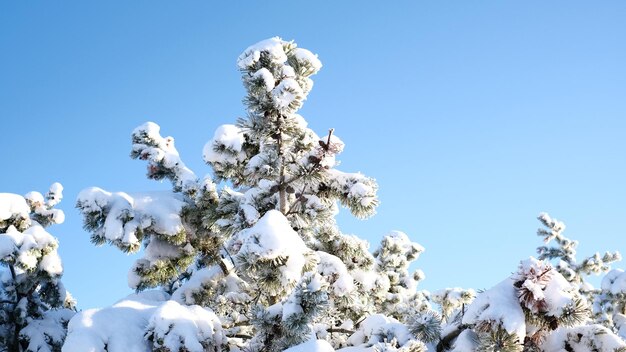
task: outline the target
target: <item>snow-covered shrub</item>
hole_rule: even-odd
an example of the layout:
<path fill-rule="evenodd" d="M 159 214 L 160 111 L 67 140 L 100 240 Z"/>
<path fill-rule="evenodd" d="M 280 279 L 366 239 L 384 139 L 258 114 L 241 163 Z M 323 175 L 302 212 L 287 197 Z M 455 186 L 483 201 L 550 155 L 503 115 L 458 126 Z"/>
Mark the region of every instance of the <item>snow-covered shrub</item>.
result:
<path fill-rule="evenodd" d="M 63 187 L 58 183 L 54 183 L 45 197 L 40 192 L 30 192 L 24 196 L 7 193 L 0 193 L 0 264 L 5 267 L 0 273 L 0 351 L 59 351 L 65 338 L 67 323 L 73 315 L 75 303 L 60 281 L 63 271 L 61 260 L 57 252 L 58 240 L 45 230 L 49 225 L 62 223 L 65 219 L 63 211 L 54 208 L 62 199 Z"/>

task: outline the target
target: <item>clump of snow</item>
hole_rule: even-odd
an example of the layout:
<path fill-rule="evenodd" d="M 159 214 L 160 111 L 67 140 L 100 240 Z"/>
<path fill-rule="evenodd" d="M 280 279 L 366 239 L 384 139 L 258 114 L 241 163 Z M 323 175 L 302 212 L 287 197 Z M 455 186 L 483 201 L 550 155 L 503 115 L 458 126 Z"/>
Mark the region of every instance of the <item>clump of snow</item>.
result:
<path fill-rule="evenodd" d="M 564 351 L 581 352 L 597 351 L 600 352 L 608 352 L 621 351 L 626 349 L 626 343 L 616 335 L 604 326 L 598 325 L 586 325 L 570 328 L 562 327 L 556 330 L 547 336 L 544 342 L 540 346 L 542 351 L 547 352 L 560 352 Z"/>
<path fill-rule="evenodd" d="M 291 112 L 298 109 L 304 99 L 304 92 L 298 83 L 293 78 L 284 78 L 272 91 L 272 99 L 275 105 L 278 110 Z"/>
<path fill-rule="evenodd" d="M 287 258 L 285 264 L 280 268 L 281 276 L 281 280 L 285 286 L 292 284 L 300 279 L 305 260 L 304 254 L 308 249 L 298 234 L 291 227 L 288 220 L 283 214 L 276 210 L 270 210 L 258 220 L 256 224 L 250 228 L 243 230 L 233 237 L 231 243 L 237 243 L 235 247 L 239 246 L 239 250 L 236 258 L 250 257 L 256 260 L 269 260 L 281 257 Z"/>
<path fill-rule="evenodd" d="M 7 220 L 13 217 L 18 217 L 24 219 L 29 219 L 30 209 L 24 197 L 16 194 L 6 193 L 0 193 L 0 221 Z"/>
<path fill-rule="evenodd" d="M 89 309 L 76 314 L 71 320 L 68 326 L 68 335 L 63 348 L 63 352 L 98 352 L 106 350 L 110 352 L 143 352 L 165 347 L 173 351 L 186 350 L 191 352 L 218 351 L 225 338 L 218 319 L 213 313 L 199 306 L 185 306 L 169 299 L 168 295 L 161 291 L 146 291 L 136 294 L 132 294 L 110 307 L 99 309 Z"/>
<path fill-rule="evenodd" d="M 61 345 L 66 337 L 66 330 L 63 328 L 76 312 L 64 308 L 46 311 L 41 318 L 29 320 L 28 324 L 20 332 L 20 339 L 28 341 L 27 351 L 52 352 L 51 345 Z"/>
<path fill-rule="evenodd" d="M 307 341 L 303 343 L 289 348 L 282 352 L 333 352 L 335 351 L 332 347 L 327 341 L 323 340 L 318 340 L 313 337 Z"/>
<path fill-rule="evenodd" d="M 174 138 L 170 136 L 164 138 L 160 134 L 160 126 L 152 122 L 147 122 L 134 129 L 132 136 L 133 143 L 131 155 L 138 157 L 142 160 L 149 160 L 148 173 L 150 176 L 153 171 L 160 168 L 156 165 L 161 165 L 166 168 L 174 174 L 174 181 L 176 185 L 185 191 L 193 189 L 197 186 L 197 177 L 182 161 L 174 144 Z"/>
<path fill-rule="evenodd" d="M 275 87 L 275 79 L 271 72 L 266 68 L 261 68 L 252 75 L 253 80 L 254 79 L 260 79 L 263 83 L 266 91 L 269 92 Z"/>
<path fill-rule="evenodd" d="M 250 69 L 252 67 L 258 62 L 261 56 L 261 53 L 266 53 L 271 61 L 277 63 L 283 63 L 287 61 L 287 57 L 283 48 L 283 40 L 278 37 L 274 37 L 259 42 L 249 47 L 238 57 L 237 62 L 238 67 L 242 70 Z"/>
<path fill-rule="evenodd" d="M 514 286 L 512 278 L 508 278 L 497 285 L 490 289 L 479 294 L 473 302 L 467 308 L 462 320 L 463 324 L 471 324 L 488 323 L 502 326 L 508 333 L 518 335 L 522 341 L 526 332 L 525 315 L 518 301 L 517 292 Z"/>
<path fill-rule="evenodd" d="M 245 140 L 243 133 L 239 127 L 230 124 L 220 125 L 215 132 L 213 138 L 205 144 L 203 151 L 203 157 L 206 163 L 229 163 L 234 164 L 245 159 L 245 155 L 242 150 L 242 146 Z"/>
<path fill-rule="evenodd" d="M 477 338 L 475 333 L 471 329 L 467 329 L 462 331 L 459 335 L 454 342 L 453 349 L 454 352 L 476 352 L 476 342 Z"/>
<path fill-rule="evenodd" d="M 42 257 L 42 252 L 48 253 L 39 264 L 39 269 L 47 273 L 53 277 L 61 275 L 63 270 L 56 249 L 58 245 L 58 241 L 40 225 L 34 225 L 22 232 L 18 231 L 14 226 L 10 226 L 5 233 L 0 234 L 0 260 L 14 262 L 16 266 L 15 270 L 18 274 L 36 269 L 38 262 Z"/>
<path fill-rule="evenodd" d="M 307 74 L 314 74 L 318 72 L 322 68 L 322 64 L 317 55 L 313 53 L 306 49 L 300 48 L 295 48 L 292 52 L 295 59 L 300 65 L 305 66 L 311 66 L 311 72 Z"/>
<path fill-rule="evenodd" d="M 96 234 L 110 241 L 131 245 L 139 245 L 137 234 L 138 229 L 163 235 L 170 236 L 176 235 L 184 229 L 180 217 L 180 213 L 185 203 L 180 194 L 169 192 L 151 192 L 130 194 L 122 192 L 111 193 L 96 187 L 91 187 L 80 192 L 77 201 L 78 206 L 84 213 L 101 213 L 107 217 L 102 228 L 97 230 Z"/>
<path fill-rule="evenodd" d="M 408 342 L 413 338 L 407 327 L 395 319 L 381 314 L 374 314 L 369 316 L 364 320 L 361 323 L 358 330 L 348 338 L 348 343 L 353 346 L 370 346 L 383 341 L 385 339 L 391 337 L 395 338 L 399 345 L 402 346 Z"/>
<path fill-rule="evenodd" d="M 41 206 L 43 205 L 45 201 L 43 196 L 40 192 L 34 191 L 32 191 L 23 196 L 26 200 L 26 201 L 35 206 Z"/>
<path fill-rule="evenodd" d="M 317 269 L 318 272 L 325 277 L 332 278 L 330 279 L 333 292 L 339 297 L 344 296 L 354 290 L 354 280 L 348 271 L 345 265 L 340 258 L 322 251 L 318 251 L 319 261 Z"/>
<path fill-rule="evenodd" d="M 194 271 L 189 280 L 184 283 L 173 293 L 172 298 L 179 302 L 189 304 L 194 304 L 194 294 L 201 290 L 203 285 L 204 284 L 222 276 L 222 269 L 218 266 L 213 266 Z"/>
<path fill-rule="evenodd" d="M 519 300 L 521 304 L 534 313 L 545 313 L 551 316 L 561 316 L 565 307 L 573 301 L 576 287 L 571 284 L 546 261 L 541 261 L 531 257 L 521 262 L 517 273 L 511 278 L 516 282 L 520 289 Z"/>
<path fill-rule="evenodd" d="M 170 351 L 186 351 L 190 352 L 221 351 L 221 346 L 225 341 L 225 337 L 221 327 L 220 320 L 214 313 L 203 308 L 197 305 L 188 306 L 184 306 L 172 300 L 168 300 L 157 308 L 150 318 L 147 328 L 147 332 L 146 336 L 153 341 L 153 347 L 159 349 L 166 349 Z"/>
<path fill-rule="evenodd" d="M 626 294 L 626 275 L 623 270 L 619 269 L 614 269 L 605 275 L 602 281 L 601 286 L 602 290 L 610 292 L 613 294 Z"/>
<path fill-rule="evenodd" d="M 42 257 L 39 263 L 38 269 L 42 272 L 46 272 L 52 277 L 61 276 L 63 272 L 63 268 L 62 263 L 60 257 L 56 251 L 52 251 Z"/>
<path fill-rule="evenodd" d="M 143 352 L 151 350 L 150 343 L 144 338 L 145 330 L 150 318 L 159 306 L 169 298 L 166 293 L 158 291 L 145 291 L 138 294 L 132 294 L 110 307 L 99 309 L 93 309 L 85 310 L 75 315 L 70 321 L 68 327 L 68 334 L 62 352 L 98 352 L 106 350 L 110 352 Z"/>

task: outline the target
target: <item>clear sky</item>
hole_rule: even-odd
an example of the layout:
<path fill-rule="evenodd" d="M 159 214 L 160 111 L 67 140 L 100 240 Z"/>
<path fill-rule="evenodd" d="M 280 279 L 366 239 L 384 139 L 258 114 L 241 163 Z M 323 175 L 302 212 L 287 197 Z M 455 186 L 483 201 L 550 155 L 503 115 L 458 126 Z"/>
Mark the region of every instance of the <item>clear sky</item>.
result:
<path fill-rule="evenodd" d="M 222 1 L 6 1 L 0 2 L 0 192 L 25 193 L 34 189 L 43 192 L 56 180 L 65 186 L 66 223 L 48 229 L 60 239 L 60 250 L 65 266 L 64 282 L 83 308 L 109 305 L 129 293 L 125 275 L 134 258 L 107 246 L 94 248 L 73 204 L 80 189 L 95 185 L 111 191 L 140 191 L 170 188 L 145 178 L 145 163 L 129 159 L 131 129 L 148 120 L 161 124 L 163 134 L 173 136 L 184 161 L 200 176 L 211 171 L 201 160 L 201 149 L 219 125 L 232 122 L 244 113 L 241 99 L 244 94 L 234 60 L 249 45 L 271 36 L 282 36 L 318 54 L 324 66 L 301 113 L 321 136 L 332 126 L 346 145 L 340 170 L 362 172 L 379 180 L 381 205 L 376 216 L 364 222 L 340 215 L 341 230 L 367 238 L 373 247 L 388 230 L 401 230 L 427 248 L 415 265 L 427 274 L 421 288 L 432 290 L 446 287 L 489 288 L 516 270 L 518 261 L 534 254 L 541 238 L 535 236 L 538 212 L 545 211 L 567 223 L 566 235 L 580 240 L 580 255 L 611 249 L 626 252 L 626 157 L 626 2 L 622 1 Z"/>

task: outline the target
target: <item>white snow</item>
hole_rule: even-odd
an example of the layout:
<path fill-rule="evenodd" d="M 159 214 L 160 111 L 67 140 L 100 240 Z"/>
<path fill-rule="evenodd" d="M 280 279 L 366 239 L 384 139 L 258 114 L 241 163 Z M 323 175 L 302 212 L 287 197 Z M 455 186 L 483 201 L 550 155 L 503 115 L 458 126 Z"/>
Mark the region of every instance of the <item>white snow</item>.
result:
<path fill-rule="evenodd" d="M 259 42 L 249 47 L 238 57 L 237 62 L 238 67 L 243 70 L 248 69 L 255 65 L 260 58 L 262 52 L 266 52 L 268 55 L 270 60 L 276 63 L 283 63 L 288 60 L 283 48 L 283 40 L 278 37 L 274 37 Z"/>
<path fill-rule="evenodd" d="M 261 79 L 264 84 L 265 89 L 268 93 L 269 92 L 275 87 L 275 79 L 271 72 L 266 68 L 261 68 L 252 75 L 253 79 Z"/>
<path fill-rule="evenodd" d="M 291 110 L 295 102 L 295 107 L 293 110 L 299 108 L 300 104 L 299 100 L 302 100 L 304 97 L 304 93 L 301 87 L 294 79 L 290 78 L 284 78 L 272 91 L 272 99 L 277 109 L 282 111 L 286 111 Z"/>
<path fill-rule="evenodd" d="M 111 193 L 96 187 L 84 189 L 79 194 L 77 202 L 84 212 L 101 212 L 107 215 L 101 234 L 110 241 L 119 241 L 126 244 L 140 244 L 136 234 L 138 228 L 150 230 L 163 235 L 173 236 L 184 229 L 180 216 L 180 212 L 185 204 L 180 194 L 169 192 L 157 192 L 135 193 L 130 194 L 122 192 Z"/>
<path fill-rule="evenodd" d="M 162 303 L 169 298 L 165 293 L 157 291 L 147 291 L 137 294 L 132 294 L 110 307 L 99 309 L 93 309 L 85 310 L 75 315 L 71 320 L 68 326 L 68 335 L 62 350 L 64 352 L 104 352 L 106 344 L 108 352 L 146 352 L 151 350 L 149 341 L 144 338 L 145 329 L 151 316 Z"/>
<path fill-rule="evenodd" d="M 626 343 L 605 327 L 600 325 L 587 325 L 570 328 L 562 327 L 549 334 L 541 345 L 542 351 L 547 352 L 560 352 L 565 351 L 565 342 L 567 341 L 571 352 L 587 352 L 591 351 L 606 352 L 612 352 L 621 350 L 626 348 Z"/>
<path fill-rule="evenodd" d="M 298 234 L 291 227 L 288 220 L 283 214 L 276 210 L 271 210 L 261 217 L 253 227 L 243 230 L 233 237 L 232 241 L 239 241 L 241 245 L 237 255 L 251 255 L 256 258 L 261 259 L 274 259 L 278 257 L 284 257 L 288 258 L 284 266 L 280 267 L 282 283 L 286 285 L 296 282 L 300 279 L 302 271 L 305 261 L 304 254 L 308 249 Z"/>
<path fill-rule="evenodd" d="M 199 306 L 183 306 L 174 301 L 168 300 L 168 295 L 160 291 L 147 291 L 137 294 L 133 294 L 107 308 L 86 310 L 79 313 L 70 321 L 68 328 L 68 335 L 62 352 L 102 352 L 106 344 L 108 352 L 147 352 L 163 346 L 176 351 L 180 348 L 185 348 L 191 352 L 204 352 L 201 342 L 220 345 L 224 338 L 219 321 L 213 313 Z M 154 336 L 154 346 L 147 340 L 145 336 Z"/>
<path fill-rule="evenodd" d="M 27 201 L 36 206 L 41 206 L 43 205 L 45 201 L 43 196 L 40 192 L 32 191 L 23 196 Z"/>
<path fill-rule="evenodd" d="M 53 251 L 43 256 L 40 262 L 38 267 L 40 271 L 48 273 L 52 277 L 61 276 L 63 272 L 63 268 L 62 263 L 60 257 L 56 251 Z"/>
<path fill-rule="evenodd" d="M 21 196 L 16 194 L 6 193 L 0 193 L 0 221 L 9 219 L 14 216 L 24 219 L 29 219 L 30 209 L 25 199 Z"/>
<path fill-rule="evenodd" d="M 605 275 L 602 281 L 601 286 L 602 290 L 610 292 L 614 294 L 626 294 L 626 275 L 623 270 L 619 269 L 613 269 Z"/>
<path fill-rule="evenodd" d="M 156 309 L 153 315 L 151 316 L 147 327 L 148 333 L 154 340 L 153 345 L 157 348 L 166 348 L 170 351 L 176 351 L 201 352 L 209 350 L 203 347 L 202 343 L 209 344 L 215 351 L 220 350 L 215 346 L 221 346 L 225 339 L 221 327 L 219 319 L 214 313 L 203 308 L 197 305 L 188 306 L 184 306 L 172 300 L 168 300 Z"/>
<path fill-rule="evenodd" d="M 152 122 L 147 122 L 134 129 L 133 134 L 133 140 L 137 139 L 141 142 L 132 145 L 133 152 L 140 153 L 140 159 L 144 160 L 148 159 L 152 163 L 162 163 L 164 167 L 171 169 L 175 174 L 176 180 L 176 184 L 184 190 L 192 189 L 197 186 L 197 177 L 182 161 L 174 144 L 174 138 L 170 136 L 164 138 L 160 134 L 160 126 Z M 142 141 L 144 133 L 151 141 Z M 145 144 L 146 142 L 156 144 L 156 146 Z"/>
<path fill-rule="evenodd" d="M 407 327 L 395 319 L 381 314 L 374 314 L 369 316 L 361 322 L 359 329 L 352 335 L 348 339 L 348 343 L 354 346 L 359 346 L 363 347 L 370 346 L 379 342 L 382 342 L 379 334 L 383 334 L 385 338 L 389 335 L 393 336 L 401 346 L 405 344 L 413 338 Z M 349 350 L 352 351 L 359 351 L 357 350 Z"/>
<path fill-rule="evenodd" d="M 40 319 L 29 320 L 27 326 L 20 331 L 20 338 L 28 340 L 28 344 L 27 351 L 48 352 L 53 352 L 50 348 L 50 343 L 58 344 L 62 343 L 66 335 L 66 331 L 63 327 L 71 318 L 76 313 L 68 309 L 53 309 L 45 312 Z"/>
<path fill-rule="evenodd" d="M 213 266 L 204 268 L 194 271 L 189 280 L 185 282 L 172 294 L 172 298 L 180 303 L 193 304 L 195 303 L 194 294 L 202 289 L 203 284 L 214 280 L 222 275 L 222 271 L 219 266 Z"/>
<path fill-rule="evenodd" d="M 319 250 L 317 253 L 320 259 L 316 270 L 325 277 L 329 278 L 334 293 L 339 297 L 344 296 L 354 290 L 354 279 L 349 273 L 344 263 L 338 257 Z"/>
<path fill-rule="evenodd" d="M 454 345 L 452 351 L 455 352 L 476 352 L 475 348 L 476 346 L 476 337 L 474 332 L 469 329 L 465 329 L 467 330 L 462 331 L 454 342 Z"/>
<path fill-rule="evenodd" d="M 293 51 L 293 55 L 298 62 L 302 64 L 307 64 L 311 66 L 312 70 L 311 74 L 315 74 L 322 68 L 322 64 L 317 55 L 313 53 L 306 49 L 300 48 L 295 48 Z"/>
<path fill-rule="evenodd" d="M 333 352 L 335 351 L 330 344 L 326 341 L 322 340 L 318 340 L 313 337 L 304 343 L 294 346 L 283 351 L 284 352 Z"/>
<path fill-rule="evenodd" d="M 242 146 L 245 140 L 243 133 L 239 127 L 229 124 L 225 124 L 217 128 L 212 139 L 206 143 L 203 149 L 203 158 L 206 163 L 229 163 L 234 164 L 244 159 L 245 155 L 242 151 Z M 216 152 L 215 148 L 224 147 L 229 152 Z"/>
<path fill-rule="evenodd" d="M 526 331 L 525 318 L 524 313 L 519 303 L 516 290 L 514 286 L 512 278 L 507 278 L 497 285 L 490 289 L 479 294 L 476 298 L 467 308 L 463 320 L 463 324 L 476 324 L 482 322 L 488 322 L 501 325 L 507 332 L 517 334 L 522 341 Z"/>

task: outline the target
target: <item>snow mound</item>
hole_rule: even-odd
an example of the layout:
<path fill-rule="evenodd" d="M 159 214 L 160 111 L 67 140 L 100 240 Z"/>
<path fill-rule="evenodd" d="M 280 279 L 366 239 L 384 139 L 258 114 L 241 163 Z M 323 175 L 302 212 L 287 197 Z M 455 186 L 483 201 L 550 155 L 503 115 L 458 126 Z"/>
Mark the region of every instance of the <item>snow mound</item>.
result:
<path fill-rule="evenodd" d="M 161 291 L 145 291 L 138 294 L 132 294 L 110 307 L 99 309 L 91 309 L 80 312 L 71 319 L 68 326 L 68 335 L 62 352 L 100 352 L 105 350 L 109 352 L 145 352 L 164 347 L 174 351 L 185 350 L 192 352 L 218 351 L 225 338 L 217 317 L 211 312 L 199 306 L 185 306 L 170 300 L 167 294 Z"/>

